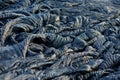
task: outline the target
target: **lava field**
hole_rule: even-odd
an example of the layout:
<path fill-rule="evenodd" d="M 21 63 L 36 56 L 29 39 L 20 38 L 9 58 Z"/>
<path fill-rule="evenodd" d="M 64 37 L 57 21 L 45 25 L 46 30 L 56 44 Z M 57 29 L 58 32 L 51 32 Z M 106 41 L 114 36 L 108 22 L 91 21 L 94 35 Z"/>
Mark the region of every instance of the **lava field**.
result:
<path fill-rule="evenodd" d="M 0 0 L 0 80 L 120 80 L 120 0 Z"/>

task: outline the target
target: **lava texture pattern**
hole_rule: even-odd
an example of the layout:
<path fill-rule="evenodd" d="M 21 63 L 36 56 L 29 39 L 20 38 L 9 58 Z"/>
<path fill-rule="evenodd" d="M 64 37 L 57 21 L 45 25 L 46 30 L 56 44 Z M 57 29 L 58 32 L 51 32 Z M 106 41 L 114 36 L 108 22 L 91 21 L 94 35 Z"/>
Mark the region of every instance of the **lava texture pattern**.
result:
<path fill-rule="evenodd" d="M 0 0 L 0 80 L 120 80 L 120 0 Z"/>

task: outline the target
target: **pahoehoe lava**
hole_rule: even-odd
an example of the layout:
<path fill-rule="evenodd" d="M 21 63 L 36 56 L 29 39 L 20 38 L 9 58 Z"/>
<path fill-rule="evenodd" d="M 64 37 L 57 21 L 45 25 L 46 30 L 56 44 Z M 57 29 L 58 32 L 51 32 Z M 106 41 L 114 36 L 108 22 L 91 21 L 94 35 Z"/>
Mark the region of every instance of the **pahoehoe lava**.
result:
<path fill-rule="evenodd" d="M 120 0 L 0 0 L 0 80 L 120 80 Z"/>

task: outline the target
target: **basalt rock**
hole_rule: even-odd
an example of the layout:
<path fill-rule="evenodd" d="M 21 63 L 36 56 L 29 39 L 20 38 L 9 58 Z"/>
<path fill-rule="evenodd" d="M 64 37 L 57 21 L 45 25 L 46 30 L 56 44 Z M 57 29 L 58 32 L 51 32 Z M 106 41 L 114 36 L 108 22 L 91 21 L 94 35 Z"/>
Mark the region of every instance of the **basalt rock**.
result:
<path fill-rule="evenodd" d="M 120 0 L 0 0 L 0 80 L 107 80 L 119 80 L 120 78 L 120 20 Z"/>

